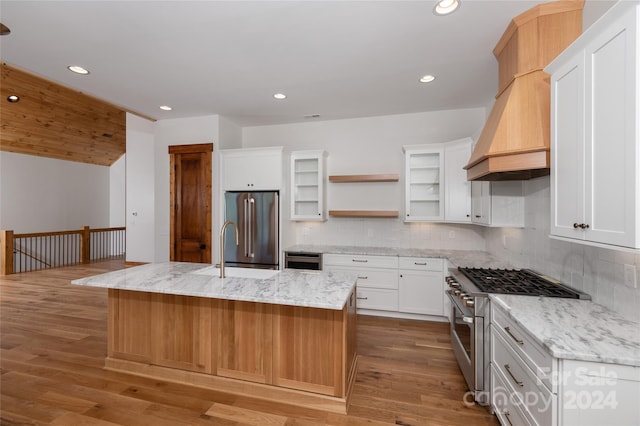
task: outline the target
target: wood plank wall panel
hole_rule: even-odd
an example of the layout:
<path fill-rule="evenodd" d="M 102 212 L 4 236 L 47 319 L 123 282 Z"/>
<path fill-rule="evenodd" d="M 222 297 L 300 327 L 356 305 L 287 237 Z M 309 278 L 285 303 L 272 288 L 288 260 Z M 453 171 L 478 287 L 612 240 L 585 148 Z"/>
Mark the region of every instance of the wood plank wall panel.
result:
<path fill-rule="evenodd" d="M 110 104 L 3 63 L 1 68 L 0 99 L 2 103 L 0 118 L 0 150 L 4 151 L 107 166 L 111 165 L 125 153 L 126 145 L 126 112 Z M 20 101 L 16 103 L 7 102 L 8 95 L 16 95 L 20 97 Z"/>

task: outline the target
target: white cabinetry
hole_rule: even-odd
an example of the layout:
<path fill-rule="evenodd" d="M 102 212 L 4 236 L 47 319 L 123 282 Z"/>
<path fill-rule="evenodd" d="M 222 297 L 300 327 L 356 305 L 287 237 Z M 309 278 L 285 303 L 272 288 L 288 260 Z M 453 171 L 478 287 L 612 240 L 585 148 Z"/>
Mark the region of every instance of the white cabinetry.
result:
<path fill-rule="evenodd" d="M 491 303 L 491 403 L 502 425 L 582 425 L 628 425 L 640 423 L 640 409 L 637 404 L 640 393 L 640 371 L 638 367 L 554 358 L 525 329 L 515 322 L 495 303 Z"/>
<path fill-rule="evenodd" d="M 222 185 L 223 191 L 280 190 L 282 186 L 283 170 L 282 165 L 283 147 L 270 147 L 268 148 L 230 149 L 221 151 L 221 167 Z"/>
<path fill-rule="evenodd" d="M 370 311 L 366 313 L 393 316 L 401 316 L 405 314 L 416 314 L 438 316 L 444 316 L 444 277 L 443 273 L 444 259 L 438 258 L 404 257 L 391 256 L 330 254 L 323 254 L 323 269 L 329 271 L 355 272 L 358 276 L 357 287 L 358 309 Z"/>
<path fill-rule="evenodd" d="M 324 181 L 325 159 L 326 155 L 325 151 L 319 150 L 312 150 L 308 151 L 295 151 L 291 153 L 291 174 L 290 178 L 291 190 L 290 196 L 291 204 L 290 219 L 300 221 L 321 221 L 325 219 L 324 208 Z"/>
<path fill-rule="evenodd" d="M 443 197 L 444 191 L 443 180 L 444 182 L 443 147 L 439 144 L 427 148 L 423 147 L 404 147 L 405 155 L 405 221 L 440 221 L 444 219 L 444 202 Z"/>
<path fill-rule="evenodd" d="M 640 92 L 639 24 L 640 20 L 639 3 L 635 1 L 622 1 L 617 3 L 551 63 L 545 70 L 551 74 L 551 235 L 589 244 L 622 246 L 636 249 L 640 248 L 640 132 L 639 122 Z"/>
<path fill-rule="evenodd" d="M 467 223 L 471 222 L 471 183 L 467 179 L 467 172 L 463 167 L 468 161 L 471 155 L 472 149 L 472 140 L 469 138 L 459 140 L 450 142 L 444 144 L 444 167 L 445 175 L 444 179 L 445 187 L 445 206 L 444 213 L 446 222 L 450 222 Z"/>
<path fill-rule="evenodd" d="M 500 181 L 496 182 L 480 181 L 473 181 L 471 184 L 471 206 L 472 222 L 480 225 L 500 227 L 524 227 L 524 207 L 523 184 L 519 181 Z"/>
<path fill-rule="evenodd" d="M 399 304 L 398 308 L 400 312 L 441 316 L 444 316 L 444 296 L 443 259 L 432 258 L 399 257 Z"/>
<path fill-rule="evenodd" d="M 356 272 L 358 276 L 357 285 L 357 309 L 366 309 L 398 312 L 398 257 L 393 256 L 323 254 L 323 269 L 330 271 Z"/>
<path fill-rule="evenodd" d="M 464 223 L 471 223 L 471 188 L 463 166 L 467 163 L 471 153 L 472 140 L 467 138 L 444 143 L 425 145 L 408 145 L 403 148 L 405 153 L 405 221 L 432 221 Z"/>

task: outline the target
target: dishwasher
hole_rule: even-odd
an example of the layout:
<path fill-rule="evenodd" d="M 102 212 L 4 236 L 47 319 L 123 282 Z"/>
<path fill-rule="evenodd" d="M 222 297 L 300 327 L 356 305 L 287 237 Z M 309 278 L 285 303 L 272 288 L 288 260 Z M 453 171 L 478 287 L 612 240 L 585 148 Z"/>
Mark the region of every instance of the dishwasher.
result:
<path fill-rule="evenodd" d="M 291 252 L 287 251 L 285 254 L 285 268 L 295 269 L 318 270 L 322 270 L 322 253 L 300 252 Z"/>

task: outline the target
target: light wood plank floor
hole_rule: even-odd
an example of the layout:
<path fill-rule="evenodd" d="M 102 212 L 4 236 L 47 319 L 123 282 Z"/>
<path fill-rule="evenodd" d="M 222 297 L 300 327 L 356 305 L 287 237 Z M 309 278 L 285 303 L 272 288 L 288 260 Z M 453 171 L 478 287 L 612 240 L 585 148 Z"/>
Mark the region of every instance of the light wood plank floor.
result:
<path fill-rule="evenodd" d="M 107 292 L 103 289 L 72 286 L 69 280 L 124 267 L 122 260 L 0 277 L 0 425 L 7 425 L 196 425 L 383 425 L 498 425 L 497 420 L 482 407 L 464 405 L 463 398 L 466 387 L 451 350 L 447 324 L 360 316 L 358 334 L 360 366 L 348 415 L 340 415 L 279 404 L 171 383 L 164 382 L 103 370 L 106 347 Z"/>

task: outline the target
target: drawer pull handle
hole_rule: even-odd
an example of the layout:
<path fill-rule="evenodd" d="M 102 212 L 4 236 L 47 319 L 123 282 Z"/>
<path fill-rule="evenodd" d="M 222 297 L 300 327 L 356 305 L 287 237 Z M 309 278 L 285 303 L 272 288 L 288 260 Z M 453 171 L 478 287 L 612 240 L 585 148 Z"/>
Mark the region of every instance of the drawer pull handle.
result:
<path fill-rule="evenodd" d="M 425 262 L 414 262 L 415 265 L 421 266 L 425 266 L 428 264 Z"/>
<path fill-rule="evenodd" d="M 368 297 L 357 297 L 357 300 L 368 300 Z"/>
<path fill-rule="evenodd" d="M 504 329 L 514 341 L 520 345 L 523 345 L 524 343 L 525 342 L 521 339 L 520 339 L 513 335 L 510 329 L 510 327 L 506 326 L 508 327 L 504 327 Z"/>
<path fill-rule="evenodd" d="M 362 280 L 367 279 L 368 279 L 368 276 L 359 276 L 356 278 L 360 279 L 364 279 Z"/>
<path fill-rule="evenodd" d="M 352 259 L 352 262 L 367 263 L 368 261 L 369 260 L 363 259 Z"/>
<path fill-rule="evenodd" d="M 520 387 L 523 387 L 524 385 L 522 381 L 517 380 L 513 374 L 510 369 L 510 365 L 506 364 L 504 366 L 506 370 L 515 383 Z"/>
<path fill-rule="evenodd" d="M 513 426 L 513 424 L 510 419 L 510 412 L 508 410 L 504 410 L 503 413 L 505 417 L 505 418 L 509 424 L 509 426 Z"/>

